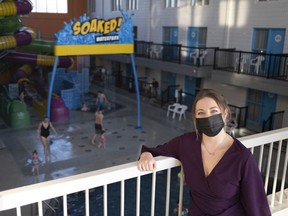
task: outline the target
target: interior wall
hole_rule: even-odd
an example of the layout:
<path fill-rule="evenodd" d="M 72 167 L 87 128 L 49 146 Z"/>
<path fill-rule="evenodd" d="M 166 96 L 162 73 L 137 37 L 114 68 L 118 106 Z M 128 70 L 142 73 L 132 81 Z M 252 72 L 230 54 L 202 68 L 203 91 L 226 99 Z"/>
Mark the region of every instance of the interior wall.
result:
<path fill-rule="evenodd" d="M 77 19 L 85 13 L 87 12 L 87 0 L 68 0 L 68 13 L 66 14 L 60 14 L 38 13 L 31 13 L 19 18 L 21 19 L 23 24 L 28 27 L 33 29 L 37 34 L 37 37 L 43 39 L 49 40 L 53 40 L 55 39 L 54 34 L 56 33 L 64 27 L 64 22 L 68 23 L 75 18 Z"/>

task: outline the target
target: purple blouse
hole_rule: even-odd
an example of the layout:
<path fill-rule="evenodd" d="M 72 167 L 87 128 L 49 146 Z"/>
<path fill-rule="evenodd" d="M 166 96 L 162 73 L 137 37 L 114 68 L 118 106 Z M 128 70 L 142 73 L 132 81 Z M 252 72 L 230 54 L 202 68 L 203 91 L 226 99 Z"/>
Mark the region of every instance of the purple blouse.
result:
<path fill-rule="evenodd" d="M 251 153 L 239 140 L 235 139 L 233 144 L 227 151 L 222 158 L 207 177 L 205 175 L 202 162 L 201 143 L 201 135 L 197 138 L 195 132 L 190 132 L 177 137 L 164 144 L 151 149 L 143 145 L 141 152 L 149 151 L 155 156 L 166 156 L 173 157 L 180 160 L 183 166 L 185 177 L 185 183 L 189 186 L 190 192 L 189 215 L 194 216 L 266 216 L 271 215 L 261 176 L 255 159 Z"/>

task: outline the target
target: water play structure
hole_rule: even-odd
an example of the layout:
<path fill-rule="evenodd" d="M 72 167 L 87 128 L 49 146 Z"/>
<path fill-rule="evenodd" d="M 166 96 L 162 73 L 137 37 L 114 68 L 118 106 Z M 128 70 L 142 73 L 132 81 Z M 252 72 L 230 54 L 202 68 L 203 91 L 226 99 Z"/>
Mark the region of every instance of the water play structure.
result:
<path fill-rule="evenodd" d="M 48 93 L 44 89 L 42 85 L 41 89 L 35 82 L 28 80 L 35 66 L 53 66 L 55 60 L 54 51 L 54 42 L 48 41 L 36 40 L 36 35 L 33 29 L 23 26 L 18 15 L 26 15 L 30 13 L 32 9 L 30 1 L 25 0 L 17 1 L 5 0 L 0 2 L 0 75 L 1 93 L 0 106 L 1 104 L 0 114 L 8 126 L 15 128 L 20 128 L 30 126 L 31 122 L 29 113 L 27 110 L 27 104 L 31 106 L 41 115 L 46 114 L 47 100 Z M 59 96 L 53 93 L 52 107 L 54 111 L 51 117 L 56 121 L 63 121 L 63 115 L 66 121 L 69 117 L 69 111 Z M 57 67 L 62 68 L 70 68 L 73 64 L 72 57 L 64 56 L 59 59 Z M 21 100 L 20 95 L 25 89 L 25 100 Z M 55 113 L 55 110 L 62 110 L 61 114 Z"/>

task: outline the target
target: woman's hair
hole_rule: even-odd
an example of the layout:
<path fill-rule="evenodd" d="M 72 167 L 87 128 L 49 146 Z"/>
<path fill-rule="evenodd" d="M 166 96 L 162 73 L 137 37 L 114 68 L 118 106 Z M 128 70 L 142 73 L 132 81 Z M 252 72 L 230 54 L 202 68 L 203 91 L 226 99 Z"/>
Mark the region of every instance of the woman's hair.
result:
<path fill-rule="evenodd" d="M 226 113 L 225 125 L 230 120 L 231 114 L 230 109 L 228 105 L 226 100 L 223 95 L 216 91 L 212 89 L 203 89 L 198 92 L 195 98 L 193 103 L 191 112 L 194 123 L 195 129 L 196 127 L 195 120 L 196 108 L 197 102 L 202 99 L 208 97 L 214 100 L 220 109 L 220 111 L 224 114 L 225 111 Z"/>

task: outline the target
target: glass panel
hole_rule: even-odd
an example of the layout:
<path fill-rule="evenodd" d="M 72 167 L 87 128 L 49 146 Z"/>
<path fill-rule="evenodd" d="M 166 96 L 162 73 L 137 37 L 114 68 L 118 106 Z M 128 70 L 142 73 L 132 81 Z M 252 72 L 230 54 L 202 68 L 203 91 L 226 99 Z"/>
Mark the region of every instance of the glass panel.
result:
<path fill-rule="evenodd" d="M 202 3 L 202 0 L 196 0 L 196 5 L 200 5 L 201 7 Z"/>
<path fill-rule="evenodd" d="M 32 12 L 37 13 L 68 13 L 68 1 L 66 0 L 31 0 L 31 2 L 33 6 Z"/>
<path fill-rule="evenodd" d="M 169 8 L 170 6 L 170 0 L 166 0 L 165 3 L 165 8 Z"/>
<path fill-rule="evenodd" d="M 207 35 L 207 28 L 205 27 L 201 28 L 199 28 L 199 47 L 206 47 Z"/>
<path fill-rule="evenodd" d="M 68 1 L 66 0 L 58 0 L 57 2 L 58 6 L 57 4 L 58 13 L 68 13 Z"/>
<path fill-rule="evenodd" d="M 168 27 L 164 27 L 163 30 L 164 37 L 164 41 L 162 42 L 166 43 L 170 43 L 170 28 Z"/>
<path fill-rule="evenodd" d="M 58 12 L 57 7 L 57 0 L 49 0 L 49 4 L 47 4 L 47 12 L 50 13 L 54 13 L 52 12 L 57 13 Z"/>
<path fill-rule="evenodd" d="M 267 45 L 268 41 L 268 29 L 256 29 L 255 32 L 254 40 L 253 45 L 254 43 L 254 49 L 257 50 L 266 50 Z"/>

